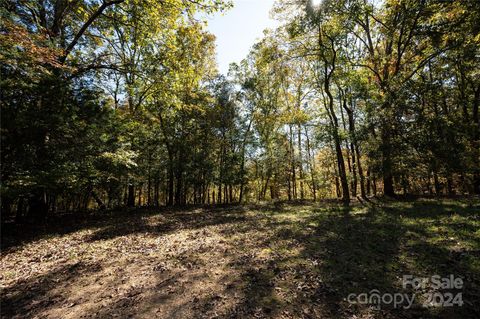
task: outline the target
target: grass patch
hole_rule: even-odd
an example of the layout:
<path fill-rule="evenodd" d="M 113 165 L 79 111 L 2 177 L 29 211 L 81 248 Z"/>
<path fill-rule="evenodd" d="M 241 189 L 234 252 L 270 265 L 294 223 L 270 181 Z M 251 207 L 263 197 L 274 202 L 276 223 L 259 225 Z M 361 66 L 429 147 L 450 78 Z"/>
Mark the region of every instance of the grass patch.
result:
<path fill-rule="evenodd" d="M 480 204 L 474 201 L 442 201 L 418 200 L 406 202 L 372 202 L 367 206 L 342 207 L 331 203 L 302 204 L 298 205 L 283 203 L 272 206 L 264 206 L 120 212 L 86 216 L 72 223 L 65 220 L 54 222 L 22 233 L 12 228 L 2 232 L 3 245 L 0 282 L 2 286 L 2 317 L 54 317 L 109 316 L 116 314 L 122 317 L 217 317 L 228 318 L 261 317 L 284 318 L 312 317 L 335 318 L 478 318 L 480 294 Z M 428 277 L 434 275 L 447 276 L 451 273 L 465 282 L 463 291 L 464 306 L 452 308 L 423 308 L 419 298 L 413 309 L 395 309 L 385 307 L 377 311 L 368 305 L 351 305 L 346 300 L 348 294 L 372 291 L 412 293 L 402 288 L 402 275 Z"/>

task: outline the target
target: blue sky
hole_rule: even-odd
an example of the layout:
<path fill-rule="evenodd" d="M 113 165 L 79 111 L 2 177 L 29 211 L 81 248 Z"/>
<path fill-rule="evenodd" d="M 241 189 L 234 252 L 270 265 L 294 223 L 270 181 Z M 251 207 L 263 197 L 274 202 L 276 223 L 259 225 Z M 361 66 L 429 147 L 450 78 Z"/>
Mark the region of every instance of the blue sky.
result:
<path fill-rule="evenodd" d="M 270 19 L 270 12 L 275 0 L 233 0 L 234 7 L 222 14 L 218 13 L 208 18 L 208 30 L 216 36 L 217 52 L 217 60 L 220 73 L 226 74 L 230 63 L 235 62 L 239 62 L 246 57 L 256 40 L 262 38 L 264 29 L 274 27 L 279 24 L 274 20 Z"/>

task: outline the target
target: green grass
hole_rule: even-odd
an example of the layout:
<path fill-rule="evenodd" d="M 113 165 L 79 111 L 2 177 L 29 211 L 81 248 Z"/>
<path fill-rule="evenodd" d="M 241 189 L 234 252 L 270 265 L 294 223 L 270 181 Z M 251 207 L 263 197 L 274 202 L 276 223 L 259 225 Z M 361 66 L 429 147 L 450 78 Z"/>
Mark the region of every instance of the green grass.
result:
<path fill-rule="evenodd" d="M 407 202 L 386 202 L 348 208 L 339 206 L 287 207 L 280 211 L 272 210 L 268 212 L 272 224 L 278 224 L 276 236 L 281 240 L 274 242 L 275 249 L 285 256 L 292 255 L 287 261 L 281 261 L 285 267 L 295 267 L 316 274 L 321 278 L 323 286 L 333 290 L 332 295 L 338 304 L 350 293 L 361 293 L 376 289 L 382 292 L 405 292 L 402 286 L 402 275 L 412 275 L 416 277 L 430 277 L 434 275 L 445 277 L 452 274 L 463 279 L 466 285 L 462 293 L 466 303 L 461 309 L 416 309 L 412 313 L 419 310 L 422 316 L 461 317 L 476 317 L 479 310 L 478 302 L 480 298 L 480 205 L 476 202 L 445 200 L 441 201 L 419 200 Z M 292 238 L 297 240 L 302 244 L 293 249 L 289 245 Z M 305 261 L 312 259 L 318 261 L 312 265 Z"/>
<path fill-rule="evenodd" d="M 113 212 L 85 217 L 72 223 L 69 219 L 43 226 L 28 233 L 16 231 L 5 242 L 11 245 L 3 252 L 1 285 L 5 288 L 2 313 L 6 316 L 18 315 L 23 318 L 39 316 L 82 316 L 97 312 L 106 316 L 112 311 L 124 317 L 135 316 L 152 317 L 159 311 L 166 317 L 174 314 L 183 318 L 197 317 L 246 318 L 256 317 L 289 318 L 480 318 L 480 202 L 472 200 L 422 200 L 399 202 L 374 200 L 366 205 L 357 204 L 349 208 L 331 203 L 299 204 L 279 203 L 274 205 L 236 206 L 217 208 Z M 463 279 L 463 307 L 422 308 L 423 297 L 416 298 L 413 309 L 396 309 L 386 306 L 378 310 L 369 305 L 352 305 L 345 300 L 349 294 L 367 293 L 374 289 L 384 293 L 416 293 L 420 295 L 430 290 L 416 290 L 402 288 L 402 276 L 429 277 L 436 275 L 446 277 L 451 274 Z M 129 285 L 138 287 L 138 298 L 125 300 L 121 298 Z M 71 309 L 62 304 L 76 304 Z"/>

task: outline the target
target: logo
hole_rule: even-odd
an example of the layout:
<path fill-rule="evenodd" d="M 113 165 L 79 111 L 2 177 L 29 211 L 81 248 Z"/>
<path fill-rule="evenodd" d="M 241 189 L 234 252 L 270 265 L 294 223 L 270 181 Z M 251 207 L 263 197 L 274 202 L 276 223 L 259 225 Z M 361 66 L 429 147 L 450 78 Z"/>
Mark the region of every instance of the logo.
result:
<path fill-rule="evenodd" d="M 379 309 L 383 306 L 392 306 L 395 308 L 409 309 L 416 302 L 424 307 L 451 307 L 463 305 L 462 291 L 464 283 L 462 279 L 453 275 L 446 277 L 442 277 L 438 275 L 434 275 L 430 277 L 415 277 L 411 275 L 404 275 L 402 279 L 402 288 L 406 290 L 409 289 L 415 291 L 412 293 L 383 293 L 376 289 L 363 293 L 358 294 L 352 293 L 347 296 L 346 300 L 352 304 L 372 305 L 375 309 Z"/>

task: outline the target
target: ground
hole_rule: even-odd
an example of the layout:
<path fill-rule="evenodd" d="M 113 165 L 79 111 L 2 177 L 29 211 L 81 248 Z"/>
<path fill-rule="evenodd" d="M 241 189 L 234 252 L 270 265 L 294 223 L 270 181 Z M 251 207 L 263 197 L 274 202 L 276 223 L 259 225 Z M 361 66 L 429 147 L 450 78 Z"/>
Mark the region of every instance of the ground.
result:
<path fill-rule="evenodd" d="M 480 318 L 480 205 L 478 199 L 448 200 L 424 200 L 394 202 L 378 200 L 356 204 L 349 209 L 334 203 L 281 203 L 265 205 L 167 209 L 143 209 L 70 215 L 53 218 L 41 226 L 4 227 L 2 231 L 2 246 L 0 283 L 2 288 L 1 315 L 6 318 L 131 318 L 426 318 Z M 418 277 L 455 275 L 463 280 L 462 297 L 464 305 L 451 307 L 425 307 L 423 297 L 432 287 L 416 290 L 402 287 L 402 276 L 409 274 Z M 347 301 L 349 294 L 370 293 L 374 288 L 382 293 L 405 293 L 418 295 L 411 309 L 395 308 L 390 305 L 352 304 Z"/>

